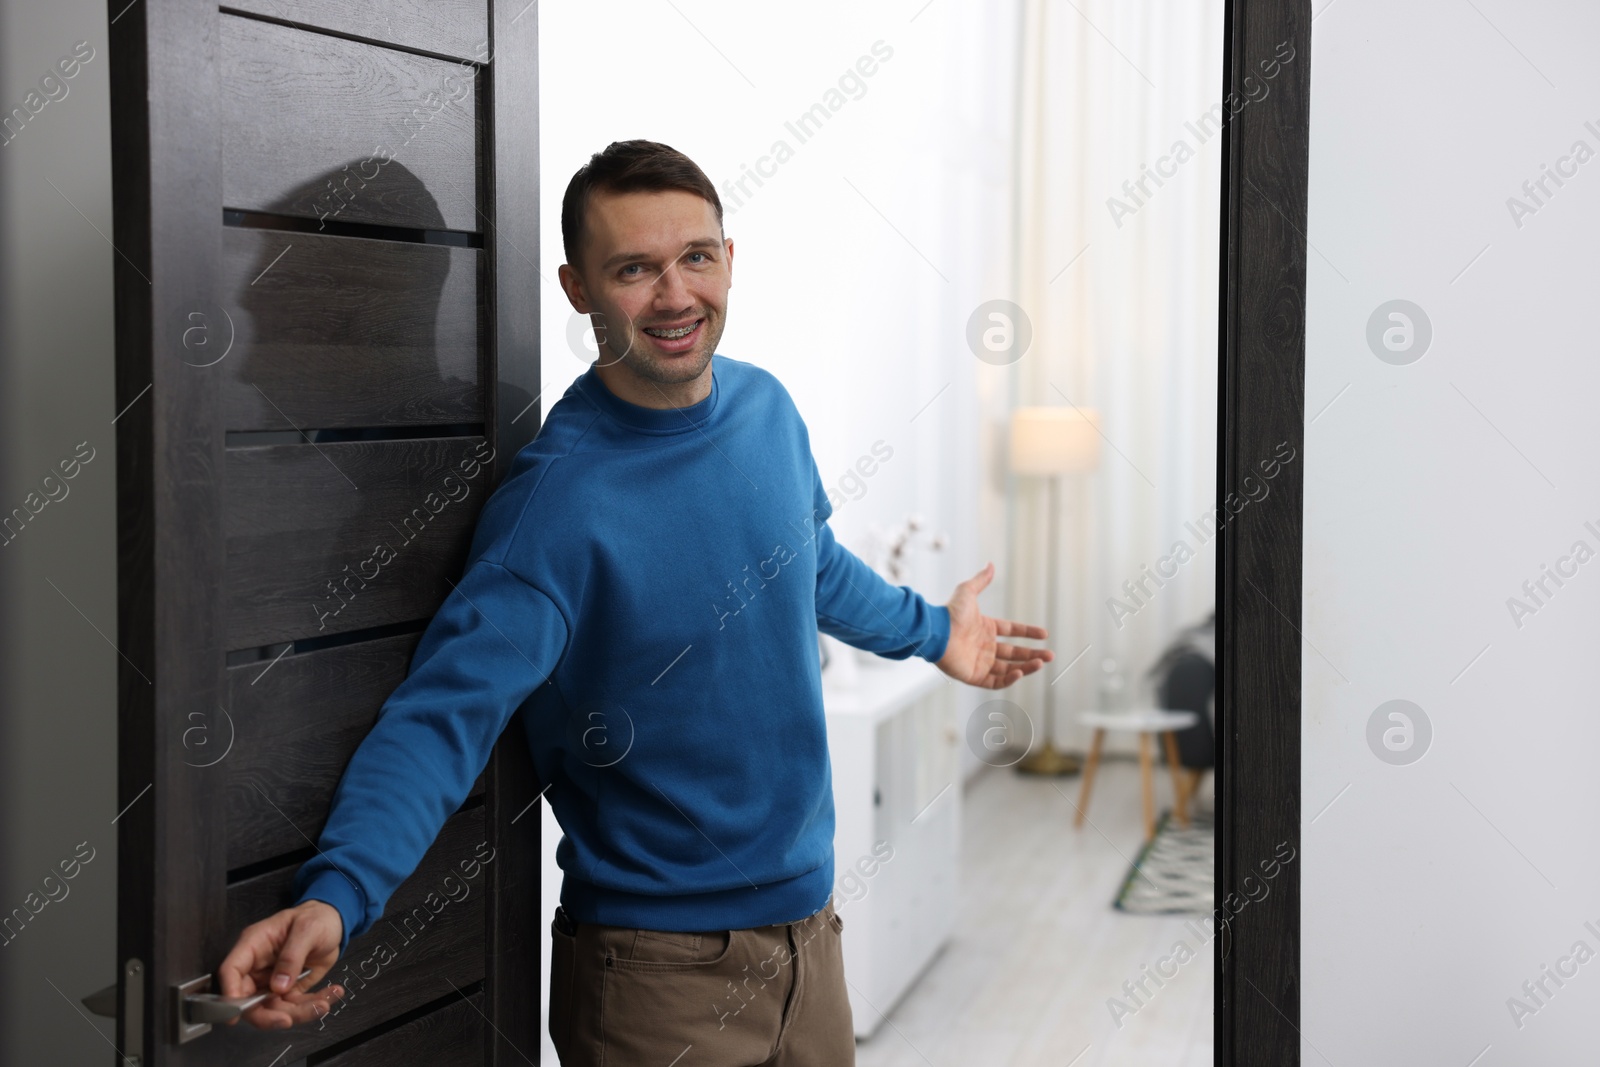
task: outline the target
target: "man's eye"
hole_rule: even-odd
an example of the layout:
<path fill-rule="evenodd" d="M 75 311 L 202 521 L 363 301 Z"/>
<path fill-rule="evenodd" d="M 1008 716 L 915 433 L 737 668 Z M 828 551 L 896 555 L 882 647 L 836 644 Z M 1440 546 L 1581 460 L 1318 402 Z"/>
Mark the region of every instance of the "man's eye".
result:
<path fill-rule="evenodd" d="M 628 277 L 628 272 L 638 268 L 642 270 L 642 265 L 638 264 L 630 264 L 621 269 L 620 273 Z"/>
<path fill-rule="evenodd" d="M 704 261 L 709 261 L 709 256 L 703 252 L 694 252 L 690 254 L 691 259 L 694 257 L 700 257 Z"/>

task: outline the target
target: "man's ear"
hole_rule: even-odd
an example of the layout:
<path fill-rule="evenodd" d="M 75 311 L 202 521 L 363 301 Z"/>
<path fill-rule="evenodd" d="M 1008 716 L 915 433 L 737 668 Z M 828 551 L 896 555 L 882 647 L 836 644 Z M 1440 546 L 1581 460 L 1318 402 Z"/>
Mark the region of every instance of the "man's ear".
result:
<path fill-rule="evenodd" d="M 731 278 L 733 262 L 734 244 L 731 238 L 724 238 L 726 252 L 729 277 L 729 284 L 731 288 Z"/>
<path fill-rule="evenodd" d="M 562 264 L 558 269 L 558 281 L 575 311 L 581 314 L 589 314 L 592 309 L 582 278 L 570 264 Z"/>

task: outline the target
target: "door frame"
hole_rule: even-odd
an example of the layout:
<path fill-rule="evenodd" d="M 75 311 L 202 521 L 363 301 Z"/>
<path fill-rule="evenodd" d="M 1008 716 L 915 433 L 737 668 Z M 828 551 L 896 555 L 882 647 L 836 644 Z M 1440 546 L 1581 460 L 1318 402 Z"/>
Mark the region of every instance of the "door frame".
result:
<path fill-rule="evenodd" d="M 1247 97 L 1245 80 L 1280 41 L 1291 41 L 1295 57 L 1272 78 L 1268 95 L 1252 101 L 1224 125 L 1220 255 L 1217 504 L 1219 527 L 1216 589 L 1219 635 L 1216 682 L 1218 831 L 1215 876 L 1215 1051 L 1218 1064 L 1300 1064 L 1301 687 L 1306 251 L 1312 10 L 1310 0 L 1226 0 L 1223 100 Z M 1224 505 L 1285 443 L 1295 452 L 1271 477 L 1270 494 L 1232 514 Z"/>
<path fill-rule="evenodd" d="M 494 405 L 487 413 L 496 456 L 490 478 L 498 485 L 521 448 L 533 440 L 541 424 L 539 124 L 538 19 L 527 0 L 489 0 L 489 29 L 495 52 L 486 66 L 485 144 L 484 203 L 490 208 L 484 229 L 485 260 L 492 265 L 494 283 L 487 297 L 490 328 L 484 339 L 496 369 Z M 485 925 L 485 995 L 490 1022 L 486 1063 L 495 1067 L 539 1062 L 542 1034 L 541 894 L 542 818 L 534 806 L 542 794 L 519 711 L 495 744 L 488 767 L 485 821 L 499 854 L 490 868 L 493 891 Z M 533 397 L 524 410 L 509 397 Z"/>

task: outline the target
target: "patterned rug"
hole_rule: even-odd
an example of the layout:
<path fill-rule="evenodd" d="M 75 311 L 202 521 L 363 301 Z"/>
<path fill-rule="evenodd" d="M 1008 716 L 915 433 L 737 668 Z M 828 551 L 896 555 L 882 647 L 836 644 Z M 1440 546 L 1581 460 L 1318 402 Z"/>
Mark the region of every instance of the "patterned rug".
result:
<path fill-rule="evenodd" d="M 1212 814 L 1193 814 L 1190 828 L 1180 827 L 1169 810 L 1162 815 L 1154 838 L 1142 849 L 1124 880 L 1113 905 L 1118 910 L 1135 914 L 1204 914 L 1212 911 L 1214 903 L 1214 823 Z"/>

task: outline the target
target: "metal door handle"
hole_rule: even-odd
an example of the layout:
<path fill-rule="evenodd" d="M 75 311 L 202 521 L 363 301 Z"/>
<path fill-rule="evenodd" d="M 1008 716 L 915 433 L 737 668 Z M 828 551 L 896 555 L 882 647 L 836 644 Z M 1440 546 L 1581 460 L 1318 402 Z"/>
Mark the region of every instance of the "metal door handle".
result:
<path fill-rule="evenodd" d="M 117 1018 L 117 997 L 120 984 L 114 983 L 80 999 L 82 1004 L 92 1013 L 103 1016 L 113 1018 Z"/>
<path fill-rule="evenodd" d="M 271 990 L 244 997 L 226 997 L 210 992 L 213 976 L 208 974 L 176 986 L 176 1003 L 178 1014 L 176 1029 L 177 1042 L 182 1045 L 210 1031 L 212 1025 L 230 1021 L 275 995 Z M 312 973 L 309 968 L 301 972 L 297 981 L 304 981 Z"/>
<path fill-rule="evenodd" d="M 119 1060 L 120 1067 L 141 1067 L 143 1060 L 143 1011 L 145 992 L 145 982 L 142 961 L 130 958 L 124 965 L 124 981 L 101 989 L 83 998 L 82 1003 L 95 1014 L 116 1018 L 119 988 L 123 995 L 122 1031 L 124 1048 L 128 1051 Z"/>
<path fill-rule="evenodd" d="M 188 993 L 184 997 L 187 1022 L 192 1023 L 223 1023 L 240 1016 L 246 1011 L 277 994 L 267 991 L 244 997 L 231 998 L 211 993 Z M 299 981 L 306 979 L 312 972 L 307 968 L 299 976 Z"/>

